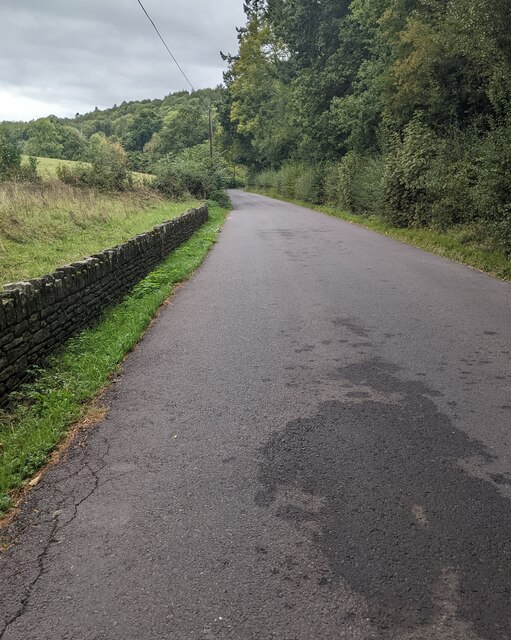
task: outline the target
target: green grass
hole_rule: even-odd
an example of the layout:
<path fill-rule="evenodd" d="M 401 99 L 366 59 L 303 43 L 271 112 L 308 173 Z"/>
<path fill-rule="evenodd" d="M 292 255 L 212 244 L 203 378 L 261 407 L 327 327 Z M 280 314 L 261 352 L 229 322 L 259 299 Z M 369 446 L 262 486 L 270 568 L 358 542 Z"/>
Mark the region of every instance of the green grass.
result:
<path fill-rule="evenodd" d="M 58 159 L 41 157 L 37 157 L 37 174 L 44 180 L 51 180 L 57 178 L 57 169 L 60 164 L 69 167 L 77 166 L 78 162 L 69 160 Z M 150 182 L 155 177 L 151 174 L 133 172 L 133 174 L 135 185 L 143 185 L 146 181 Z M 29 156 L 22 156 L 22 161 L 27 162 Z"/>
<path fill-rule="evenodd" d="M 455 227 L 444 232 L 421 228 L 398 228 L 391 225 L 381 217 L 375 216 L 353 214 L 331 207 L 323 205 L 316 205 L 302 201 L 285 198 L 274 192 L 251 187 L 246 190 L 309 208 L 364 227 L 435 254 L 467 265 L 506 281 L 511 281 L 511 261 L 503 252 L 484 247 L 484 241 L 479 238 L 480 234 L 476 228 L 467 226 Z"/>
<path fill-rule="evenodd" d="M 56 180 L 38 185 L 14 182 L 0 184 L 0 284 L 32 278 L 48 273 L 61 266 L 120 243 L 182 213 L 193 206 L 197 206 L 197 200 L 177 203 L 170 202 L 147 188 L 121 193 L 103 193 L 90 189 L 72 187 Z"/>
<path fill-rule="evenodd" d="M 210 206 L 210 220 L 185 243 L 171 254 L 161 266 L 144 279 L 122 303 L 107 312 L 99 324 L 71 339 L 60 354 L 52 359 L 48 368 L 40 372 L 37 382 L 27 386 L 20 394 L 13 409 L 0 415 L 0 516 L 12 506 L 12 491 L 20 486 L 47 461 L 52 451 L 67 433 L 70 426 L 86 414 L 91 399 L 107 384 L 112 373 L 118 369 L 119 364 L 136 343 L 161 304 L 171 293 L 174 285 L 186 279 L 201 263 L 215 241 L 229 209 Z"/>

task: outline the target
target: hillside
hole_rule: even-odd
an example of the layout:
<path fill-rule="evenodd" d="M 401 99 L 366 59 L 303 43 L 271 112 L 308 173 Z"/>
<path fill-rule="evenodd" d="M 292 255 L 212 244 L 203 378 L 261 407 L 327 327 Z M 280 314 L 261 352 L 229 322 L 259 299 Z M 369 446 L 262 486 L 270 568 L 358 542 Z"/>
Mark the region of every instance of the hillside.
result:
<path fill-rule="evenodd" d="M 131 169 L 136 171 L 151 172 L 158 160 L 167 155 L 178 153 L 184 149 L 200 144 L 209 138 L 208 106 L 212 105 L 214 129 L 218 126 L 215 108 L 222 96 L 222 89 L 201 89 L 193 94 L 183 91 L 171 94 L 162 99 L 127 102 L 103 110 L 97 109 L 87 114 L 78 114 L 73 118 L 59 118 L 52 115 L 29 122 L 0 122 L 0 133 L 5 133 L 16 140 L 22 153 L 26 155 L 64 160 L 86 161 L 90 159 L 88 155 L 88 143 L 94 135 L 103 135 L 110 140 L 120 143 L 128 153 Z"/>

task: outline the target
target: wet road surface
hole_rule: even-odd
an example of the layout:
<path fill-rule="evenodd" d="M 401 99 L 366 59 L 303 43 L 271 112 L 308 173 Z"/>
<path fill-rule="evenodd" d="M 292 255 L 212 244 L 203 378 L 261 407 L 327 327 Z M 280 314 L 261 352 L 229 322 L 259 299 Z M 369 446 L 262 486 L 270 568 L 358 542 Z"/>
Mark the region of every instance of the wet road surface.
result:
<path fill-rule="evenodd" d="M 31 493 L 20 515 L 2 535 L 15 543 L 0 558 L 0 639 L 5 640 L 351 640 L 503 640 L 511 637 L 511 286 L 464 267 L 330 217 L 256 195 L 232 192 L 234 208 L 213 251 L 197 274 L 181 288 L 125 364 L 123 373 L 102 402 L 110 409 L 101 424 L 78 437 L 63 462 L 53 467 Z"/>

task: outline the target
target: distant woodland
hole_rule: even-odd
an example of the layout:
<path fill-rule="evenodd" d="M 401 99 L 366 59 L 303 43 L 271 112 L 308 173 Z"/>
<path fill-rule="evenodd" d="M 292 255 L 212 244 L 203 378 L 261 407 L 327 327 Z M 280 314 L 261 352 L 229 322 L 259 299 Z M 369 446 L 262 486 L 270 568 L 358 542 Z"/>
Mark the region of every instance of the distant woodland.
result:
<path fill-rule="evenodd" d="M 214 105 L 220 100 L 222 91 L 220 87 L 216 89 L 206 89 L 198 91 L 192 95 L 185 91 L 174 93 L 162 99 L 125 102 L 104 110 L 97 109 L 84 115 L 76 114 L 75 118 L 59 118 L 52 115 L 29 122 L 5 122 L 0 124 L 0 131 L 15 139 L 22 154 L 76 161 L 90 161 L 95 149 L 94 140 L 105 137 L 110 141 L 120 144 L 127 153 L 130 167 L 133 171 L 151 172 L 158 161 L 169 154 L 175 154 L 205 142 L 208 138 L 209 125 L 207 105 Z"/>

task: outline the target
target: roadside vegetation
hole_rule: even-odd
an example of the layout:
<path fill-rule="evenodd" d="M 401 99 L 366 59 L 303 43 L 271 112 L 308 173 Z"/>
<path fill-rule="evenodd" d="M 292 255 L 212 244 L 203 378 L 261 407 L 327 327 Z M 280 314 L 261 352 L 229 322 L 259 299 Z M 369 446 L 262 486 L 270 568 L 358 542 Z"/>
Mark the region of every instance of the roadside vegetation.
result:
<path fill-rule="evenodd" d="M 37 381 L 26 386 L 19 392 L 17 402 L 11 409 L 0 414 L 0 516 L 11 507 L 15 498 L 14 490 L 18 488 L 48 460 L 52 451 L 67 433 L 70 426 L 84 417 L 90 407 L 89 401 L 106 386 L 124 358 L 137 342 L 161 304 L 168 298 L 176 284 L 188 278 L 201 263 L 215 241 L 229 208 L 210 203 L 210 220 L 186 242 L 173 252 L 161 266 L 145 278 L 121 304 L 108 311 L 98 325 L 72 338 L 63 350 L 52 359 L 48 367 L 40 372 Z"/>

